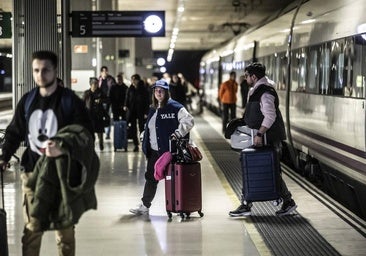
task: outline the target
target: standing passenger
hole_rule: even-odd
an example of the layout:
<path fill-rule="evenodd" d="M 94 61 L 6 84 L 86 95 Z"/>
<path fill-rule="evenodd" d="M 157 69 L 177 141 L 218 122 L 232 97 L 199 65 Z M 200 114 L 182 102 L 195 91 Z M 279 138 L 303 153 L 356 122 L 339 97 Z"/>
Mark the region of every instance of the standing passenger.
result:
<path fill-rule="evenodd" d="M 112 86 L 116 84 L 116 82 L 114 78 L 110 75 L 109 76 L 108 67 L 104 66 L 102 66 L 100 72 L 101 70 L 101 73 L 99 79 L 99 87 L 101 88 L 105 95 L 107 95 L 108 102 L 103 105 L 110 116 L 111 110 L 110 105 L 110 90 Z M 105 128 L 106 135 L 106 139 L 110 139 L 110 131 L 111 129 L 110 124 L 109 126 Z"/>
<path fill-rule="evenodd" d="M 103 118 L 107 114 L 105 110 L 103 104 L 107 103 L 107 97 L 101 89 L 102 88 L 98 88 L 98 78 L 92 76 L 89 80 L 90 88 L 84 92 L 83 99 L 90 114 L 92 120 L 93 126 L 93 131 L 97 134 L 99 142 L 99 147 L 101 151 L 104 149 L 103 137 L 104 131 L 104 125 Z"/>
<path fill-rule="evenodd" d="M 169 85 L 170 89 L 170 94 L 172 99 L 179 102 L 180 103 L 185 107 L 186 107 L 186 96 L 188 89 L 185 85 L 182 84 L 181 79 L 178 75 L 174 74 L 172 75 L 172 79 Z"/>
<path fill-rule="evenodd" d="M 233 70 L 231 73 L 230 71 L 230 76 L 229 80 L 226 81 L 220 85 L 219 92 L 219 99 L 222 104 L 223 104 L 222 123 L 223 127 L 222 126 L 223 133 L 225 133 L 227 122 L 228 124 L 229 118 L 229 110 L 230 112 L 230 116 L 231 120 L 236 118 L 236 106 L 238 85 L 236 81 L 235 82 L 236 76 L 236 74 Z"/>
<path fill-rule="evenodd" d="M 55 53 L 48 51 L 37 51 L 32 54 L 32 69 L 34 81 L 38 86 L 23 96 L 16 107 L 12 121 L 6 129 L 0 162 L 1 172 L 6 168 L 7 163 L 26 137 L 27 146 L 22 156 L 21 165 L 25 168 L 21 175 L 23 195 L 23 211 L 25 223 L 22 239 L 22 255 L 39 255 L 44 228 L 43 224 L 48 222 L 62 214 L 66 213 L 66 209 L 75 208 L 80 213 L 90 208 L 96 208 L 96 201 L 94 190 L 85 191 L 86 187 L 77 190 L 84 193 L 80 198 L 84 203 L 69 205 L 65 205 L 58 214 L 36 218 L 31 214 L 38 205 L 38 212 L 48 212 L 43 206 L 48 202 L 56 202 L 52 192 L 61 194 L 61 186 L 56 186 L 44 193 L 48 180 L 37 181 L 36 189 L 29 188 L 29 181 L 35 178 L 41 160 L 47 159 L 51 162 L 42 166 L 51 168 L 50 175 L 57 172 L 55 162 L 66 157 L 66 152 L 72 155 L 72 151 L 79 152 L 80 143 L 85 142 L 90 146 L 84 148 L 83 152 L 94 152 L 94 142 L 91 129 L 92 125 L 87 110 L 83 101 L 69 89 L 58 85 L 57 78 L 57 69 L 58 59 Z M 75 255 L 75 234 L 74 225 L 63 227 L 55 227 L 58 255 Z M 71 124 L 79 124 L 87 133 L 76 133 L 75 137 L 81 142 L 72 144 L 73 148 L 66 151 L 67 145 L 52 139 L 64 127 L 70 127 Z M 76 168 L 84 158 L 80 155 L 69 163 L 73 167 L 70 172 L 69 183 L 80 184 L 81 179 L 79 175 L 81 168 Z M 41 193 L 43 201 L 36 197 Z M 56 224 L 60 224 L 64 220 L 58 219 Z M 71 193 L 77 194 L 76 190 Z M 62 184 L 60 179 L 58 185 Z M 69 193 L 67 189 L 63 192 Z"/>
<path fill-rule="evenodd" d="M 249 91 L 249 96 L 244 115 L 244 120 L 249 128 L 258 130 L 258 131 L 254 138 L 254 146 L 263 146 L 263 136 L 266 132 L 267 143 L 275 148 L 280 160 L 280 158 L 282 151 L 282 141 L 286 139 L 286 135 L 283 121 L 281 113 L 278 107 L 279 105 L 279 99 L 275 89 L 275 84 L 265 76 L 265 66 L 260 63 L 252 63 L 245 68 L 245 75 L 248 85 L 253 88 Z M 283 201 L 282 208 L 275 213 L 280 216 L 289 214 L 297 208 L 297 206 L 292 198 L 292 196 L 281 176 L 280 177 L 280 183 L 279 194 Z M 235 210 L 229 212 L 229 215 L 233 217 L 251 215 L 252 202 L 244 201 L 243 196 L 242 195 L 241 205 Z M 244 188 L 241 194 L 244 195 Z"/>
<path fill-rule="evenodd" d="M 117 75 L 117 83 L 116 85 L 112 85 L 110 93 L 110 97 L 112 109 L 113 119 L 115 121 L 122 120 L 126 120 L 126 111 L 123 109 L 127 92 L 128 88 L 128 86 L 124 83 L 123 78 L 123 74 L 121 73 Z"/>
<path fill-rule="evenodd" d="M 147 159 L 147 168 L 145 174 L 145 184 L 141 203 L 136 208 L 130 209 L 130 212 L 137 215 L 144 214 L 148 214 L 151 203 L 155 196 L 158 182 L 154 177 L 154 166 L 159 157 L 165 152 L 169 151 L 169 139 L 173 137 L 178 138 L 184 137 L 187 135 L 194 125 L 194 121 L 192 115 L 179 103 L 169 98 L 169 84 L 163 79 L 157 81 L 153 87 L 153 103 L 150 109 L 145 128 L 143 143 L 143 151 Z"/>
<path fill-rule="evenodd" d="M 249 86 L 244 75 L 242 76 L 240 76 L 240 89 L 242 101 L 242 108 L 245 108 L 247 101 L 248 94 L 249 88 Z"/>
<path fill-rule="evenodd" d="M 131 76 L 131 84 L 127 91 L 124 110 L 127 111 L 127 122 L 130 126 L 128 132 L 132 138 L 135 146 L 133 151 L 136 152 L 140 149 L 138 147 L 139 143 L 139 139 L 137 127 L 137 123 L 138 121 L 139 135 L 144 129 L 144 125 L 147 114 L 149 109 L 148 90 L 138 74 L 136 74 Z"/>

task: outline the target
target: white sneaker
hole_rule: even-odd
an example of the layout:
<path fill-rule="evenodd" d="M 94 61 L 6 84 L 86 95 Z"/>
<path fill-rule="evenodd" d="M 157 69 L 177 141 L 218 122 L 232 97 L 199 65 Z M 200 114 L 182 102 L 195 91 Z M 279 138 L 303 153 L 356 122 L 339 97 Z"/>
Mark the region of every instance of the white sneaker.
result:
<path fill-rule="evenodd" d="M 135 208 L 130 209 L 129 211 L 134 214 L 137 215 L 149 214 L 149 208 L 148 208 L 141 203 L 142 204 L 140 204 Z"/>

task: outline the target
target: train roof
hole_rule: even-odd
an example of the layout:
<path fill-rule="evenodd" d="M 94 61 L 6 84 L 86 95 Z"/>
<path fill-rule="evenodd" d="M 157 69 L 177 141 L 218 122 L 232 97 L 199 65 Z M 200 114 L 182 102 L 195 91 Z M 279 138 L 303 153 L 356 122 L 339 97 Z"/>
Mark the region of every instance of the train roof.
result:
<path fill-rule="evenodd" d="M 366 18 L 364 14 L 366 11 L 366 6 L 364 0 L 326 0 L 322 1 L 314 0 L 303 3 L 298 12 L 294 21 L 292 41 L 292 48 L 299 48 L 305 46 L 313 45 L 361 33 L 366 31 Z M 233 61 L 242 59 L 246 60 L 251 58 L 251 52 L 254 51 L 255 43 L 257 43 L 256 56 L 259 57 L 278 52 L 283 52 L 287 50 L 291 26 L 294 17 L 296 13 L 296 7 L 283 12 L 282 15 L 270 21 L 265 24 L 252 29 L 232 39 L 231 41 L 208 52 L 204 55 L 202 60 L 214 60 L 220 57 L 224 57 L 229 53 L 235 53 Z M 239 52 L 247 51 L 247 56 L 242 56 Z"/>

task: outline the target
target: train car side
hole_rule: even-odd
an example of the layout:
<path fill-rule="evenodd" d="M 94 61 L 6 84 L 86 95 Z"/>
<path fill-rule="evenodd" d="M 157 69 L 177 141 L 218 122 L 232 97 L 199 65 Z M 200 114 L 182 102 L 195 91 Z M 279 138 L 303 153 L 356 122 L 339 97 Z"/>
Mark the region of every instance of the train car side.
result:
<path fill-rule="evenodd" d="M 366 13 L 366 3 L 361 0 L 325 0 L 323 1 L 306 1 L 298 10 L 294 9 L 288 10 L 281 16 L 236 38 L 232 54 L 232 70 L 236 70 L 240 74 L 247 63 L 257 60 L 265 64 L 267 68 L 267 75 L 276 82 L 281 104 L 280 108 L 286 122 L 288 138 L 286 142 L 288 162 L 296 167 L 298 171 L 313 181 L 359 216 L 366 220 L 366 207 L 362 201 L 366 196 L 366 118 L 365 105 L 366 63 L 366 17 L 362 14 Z M 210 86 L 211 90 L 210 99 L 217 97 L 215 92 L 224 76 L 230 58 L 213 50 L 201 60 L 205 64 L 209 55 L 215 55 L 216 62 L 208 71 L 216 76 L 216 80 L 206 81 L 204 86 Z M 217 102 L 211 101 L 211 105 L 221 109 Z M 225 49 L 229 52 L 228 44 Z M 288 31 L 292 31 L 291 37 Z"/>

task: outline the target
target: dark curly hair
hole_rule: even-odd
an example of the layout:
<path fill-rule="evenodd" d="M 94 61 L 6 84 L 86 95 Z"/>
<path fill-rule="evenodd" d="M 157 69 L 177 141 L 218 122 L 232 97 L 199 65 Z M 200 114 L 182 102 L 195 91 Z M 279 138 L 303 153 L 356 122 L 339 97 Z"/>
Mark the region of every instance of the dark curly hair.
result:
<path fill-rule="evenodd" d="M 254 62 L 246 66 L 244 71 L 252 75 L 254 74 L 258 79 L 260 79 L 265 76 L 266 66 L 258 62 Z"/>
<path fill-rule="evenodd" d="M 54 52 L 45 50 L 40 50 L 42 51 L 37 51 L 33 52 L 32 56 L 32 60 L 38 59 L 41 60 L 49 60 L 56 69 L 58 65 L 58 57 Z"/>

